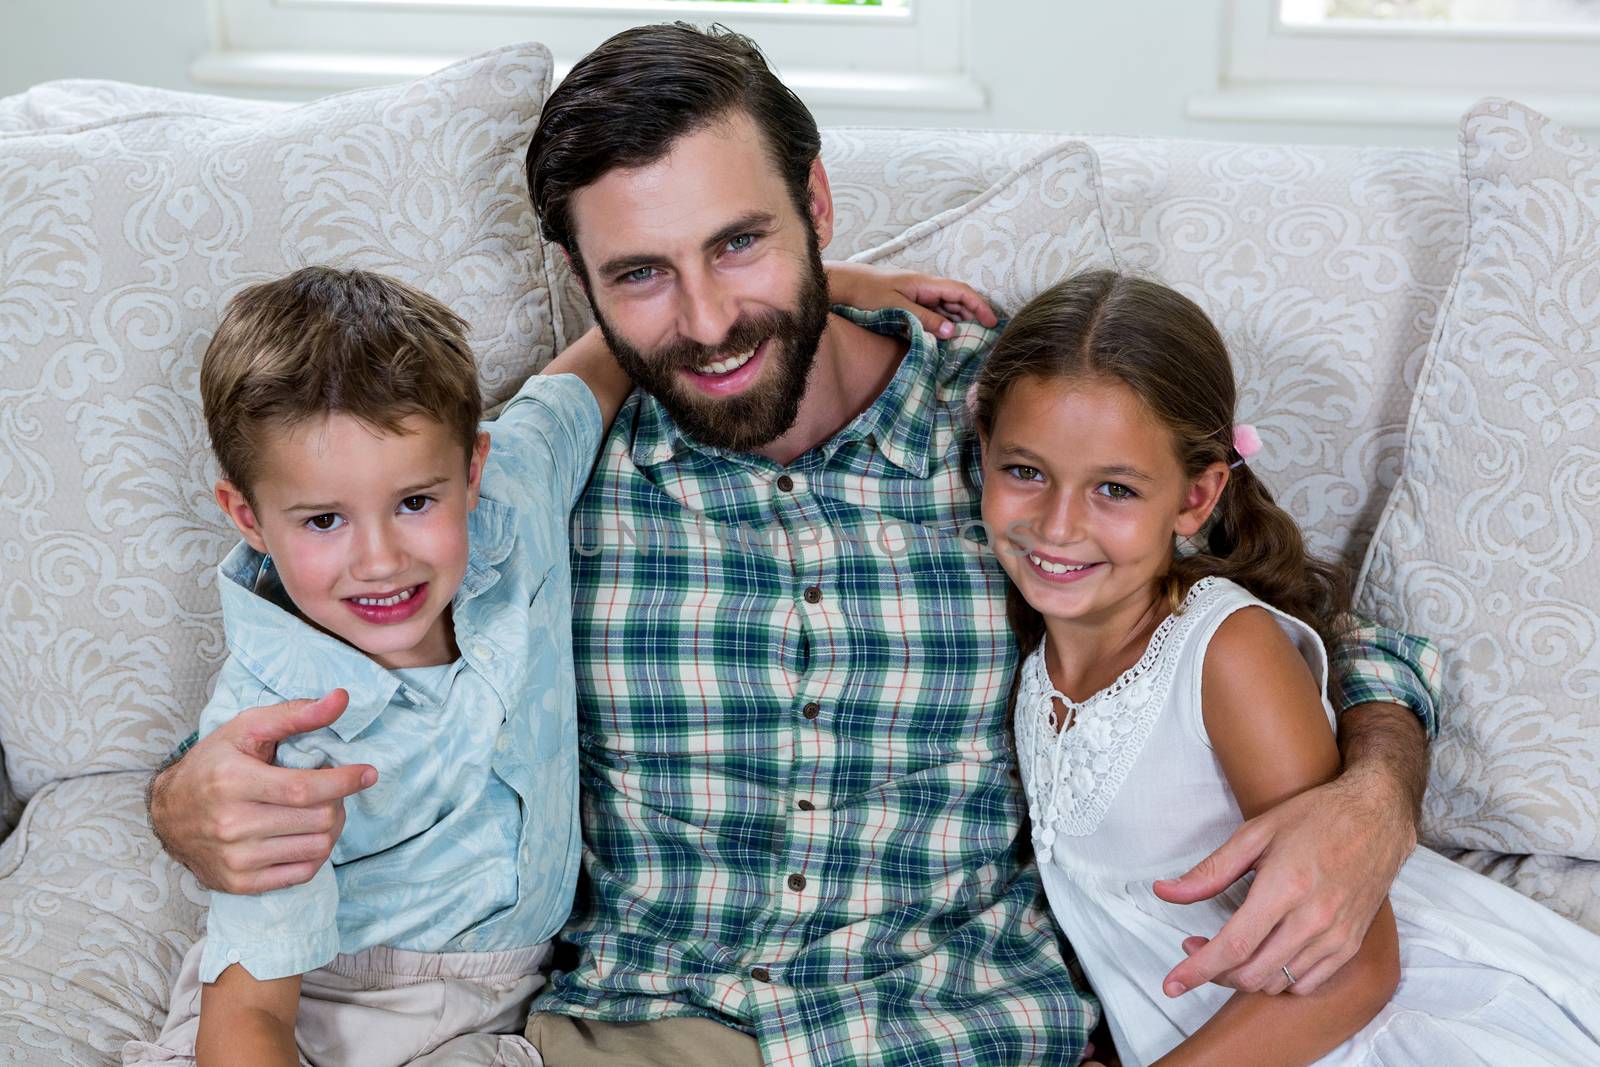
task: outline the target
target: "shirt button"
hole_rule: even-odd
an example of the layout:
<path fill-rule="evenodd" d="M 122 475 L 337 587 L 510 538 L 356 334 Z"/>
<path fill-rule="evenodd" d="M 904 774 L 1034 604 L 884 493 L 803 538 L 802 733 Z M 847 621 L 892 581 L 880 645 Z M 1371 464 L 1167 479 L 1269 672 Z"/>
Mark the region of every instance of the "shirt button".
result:
<path fill-rule="evenodd" d="M 779 490 L 786 493 L 791 492 L 794 488 L 794 481 L 788 474 L 779 476 L 775 484 Z"/>
<path fill-rule="evenodd" d="M 495 657 L 495 653 L 493 647 L 488 644 L 483 642 L 479 642 L 474 646 L 475 650 L 482 659 L 486 661 L 492 661 Z"/>
<path fill-rule="evenodd" d="M 820 713 L 820 705 L 816 702 L 809 702 L 804 707 L 802 711 L 803 716 L 809 720 L 813 720 L 817 718 Z"/>
<path fill-rule="evenodd" d="M 816 586 L 812 586 L 805 589 L 803 595 L 805 601 L 811 604 L 818 604 L 822 598 L 822 592 L 820 588 Z"/>
<path fill-rule="evenodd" d="M 809 800 L 802 799 L 797 802 L 797 807 L 802 811 L 812 811 L 815 809 L 815 805 Z"/>
<path fill-rule="evenodd" d="M 495 744 L 495 750 L 502 753 L 508 750 L 510 746 L 508 737 L 502 733 L 498 738 Z"/>
<path fill-rule="evenodd" d="M 787 884 L 790 889 L 796 892 L 802 891 L 808 882 L 803 875 L 796 873 L 788 876 L 787 880 Z"/>
<path fill-rule="evenodd" d="M 764 967 L 755 967 L 750 971 L 750 976 L 755 980 L 766 983 L 771 981 L 771 976 L 769 970 Z"/>

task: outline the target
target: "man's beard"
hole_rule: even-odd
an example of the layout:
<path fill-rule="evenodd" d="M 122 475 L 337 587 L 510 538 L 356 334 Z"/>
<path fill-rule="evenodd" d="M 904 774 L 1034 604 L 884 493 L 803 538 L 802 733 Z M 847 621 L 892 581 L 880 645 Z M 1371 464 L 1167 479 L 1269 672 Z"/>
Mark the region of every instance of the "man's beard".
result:
<path fill-rule="evenodd" d="M 685 433 L 704 444 L 732 451 L 750 451 L 775 440 L 794 426 L 830 309 L 826 278 L 815 233 L 810 236 L 807 268 L 795 311 L 775 310 L 738 318 L 720 344 L 710 346 L 682 339 L 647 353 L 629 344 L 606 322 L 591 298 L 591 307 L 612 353 L 638 386 L 656 398 Z M 717 399 L 698 394 L 679 374 L 751 351 L 769 336 L 772 340 L 764 359 L 777 365 L 758 369 L 759 382 L 733 398 Z"/>

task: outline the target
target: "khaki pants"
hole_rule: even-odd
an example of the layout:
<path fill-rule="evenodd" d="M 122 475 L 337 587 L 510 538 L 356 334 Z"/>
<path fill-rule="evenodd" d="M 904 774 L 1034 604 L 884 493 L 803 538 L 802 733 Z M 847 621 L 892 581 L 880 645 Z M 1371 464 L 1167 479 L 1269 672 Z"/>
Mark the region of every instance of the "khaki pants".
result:
<path fill-rule="evenodd" d="M 302 1067 L 443 1067 L 460 1064 L 487 1067 L 540 1067 L 540 1055 L 521 1035 L 532 997 L 543 985 L 549 945 L 509 951 L 474 953 L 420 953 L 381 946 L 338 958 L 303 976 L 295 1032 Z M 203 940 L 185 956 L 162 1033 L 155 1043 L 130 1041 L 123 1046 L 123 1064 L 193 1064 L 201 994 L 198 970 Z"/>
<path fill-rule="evenodd" d="M 738 1030 L 701 1017 L 683 1017 L 637 1022 L 607 1022 L 573 1018 L 541 1011 L 528 1019 L 527 1037 L 539 1051 L 547 1067 L 708 1067 L 762 1067 L 759 1047 L 755 1039 Z"/>

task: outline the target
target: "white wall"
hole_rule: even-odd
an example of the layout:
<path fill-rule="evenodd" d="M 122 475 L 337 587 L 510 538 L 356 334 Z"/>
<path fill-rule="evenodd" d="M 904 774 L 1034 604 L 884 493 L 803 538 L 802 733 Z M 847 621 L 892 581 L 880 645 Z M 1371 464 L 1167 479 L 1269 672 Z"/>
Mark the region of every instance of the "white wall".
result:
<path fill-rule="evenodd" d="M 196 90 L 187 75 L 187 64 L 208 47 L 209 38 L 205 0 L 0 0 L 0 96 L 11 94 L 44 80 L 80 77 L 108 78 L 170 88 Z"/>
<path fill-rule="evenodd" d="M 1193 94 L 1216 90 L 1222 82 L 1227 0 L 1131 0 L 1094 4 L 1081 0 L 972 0 L 973 17 L 967 44 L 973 73 L 989 93 L 986 111 L 848 110 L 818 107 L 818 118 L 826 124 L 977 126 L 1245 140 L 1453 145 L 1453 123 L 1442 119 L 1429 124 L 1204 122 L 1185 117 L 1186 103 Z M 260 96 L 296 95 L 264 90 L 224 90 L 192 81 L 187 65 L 211 46 L 206 0 L 0 0 L 0 95 L 17 92 L 38 81 L 66 77 L 103 77 L 194 91 L 229 91 Z"/>

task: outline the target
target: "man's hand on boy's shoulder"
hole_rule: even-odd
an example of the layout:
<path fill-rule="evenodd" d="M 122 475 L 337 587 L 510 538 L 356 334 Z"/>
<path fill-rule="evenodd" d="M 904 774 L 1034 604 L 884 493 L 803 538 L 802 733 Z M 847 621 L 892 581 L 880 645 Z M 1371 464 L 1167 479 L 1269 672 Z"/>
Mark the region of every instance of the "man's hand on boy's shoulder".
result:
<path fill-rule="evenodd" d="M 341 716 L 349 701 L 342 689 L 316 700 L 299 700 L 244 710 L 196 743 L 180 760 L 157 774 L 149 794 L 152 828 L 168 853 L 210 889 L 235 894 L 256 894 L 309 881 L 329 856 L 344 824 L 343 799 L 374 784 L 377 770 L 365 764 L 300 770 L 272 765 L 278 743 L 291 736 L 327 727 Z"/>
<path fill-rule="evenodd" d="M 568 373 L 578 376 L 595 396 L 600 412 L 602 437 L 633 388 L 633 382 L 612 354 L 599 328 L 595 325 L 547 364 L 540 373 L 546 375 Z"/>

